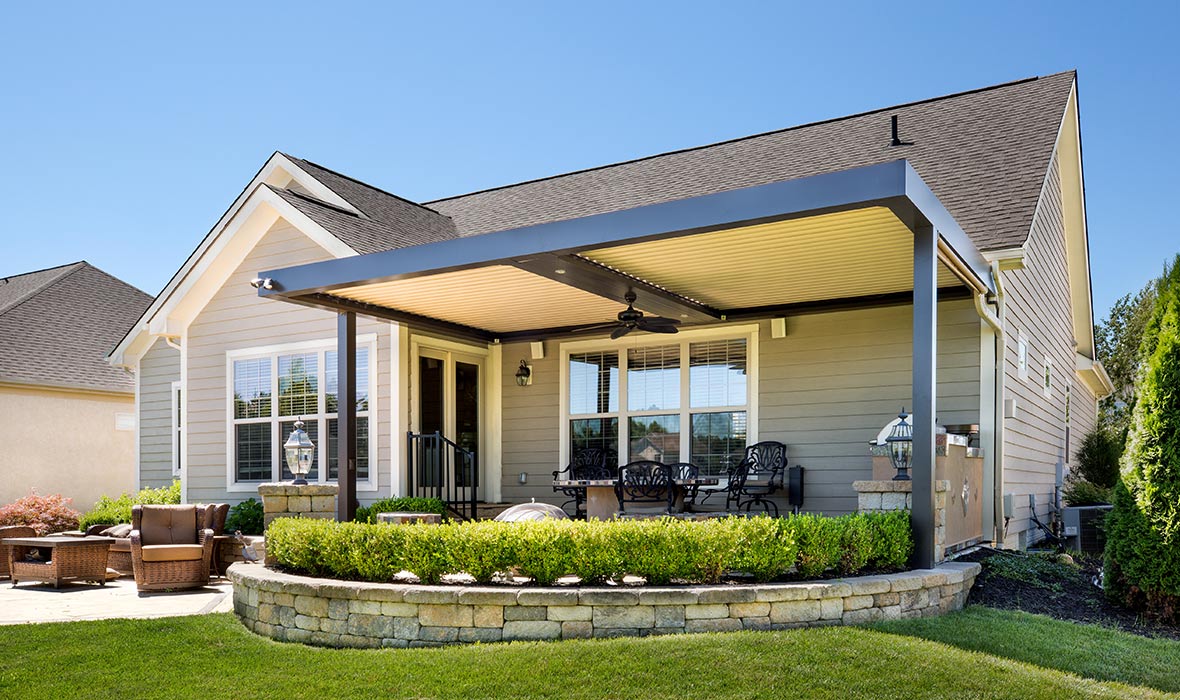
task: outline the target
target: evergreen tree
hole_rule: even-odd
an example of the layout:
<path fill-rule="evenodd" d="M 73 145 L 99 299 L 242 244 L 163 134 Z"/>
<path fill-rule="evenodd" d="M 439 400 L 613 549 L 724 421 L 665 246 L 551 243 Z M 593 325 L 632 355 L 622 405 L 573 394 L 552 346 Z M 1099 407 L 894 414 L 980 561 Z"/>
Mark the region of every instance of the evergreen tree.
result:
<path fill-rule="evenodd" d="M 1180 255 L 1160 279 L 1153 313 L 1146 326 L 1140 351 L 1143 361 L 1136 379 L 1136 399 L 1118 484 L 1114 488 L 1114 508 L 1106 520 L 1106 588 L 1110 595 L 1165 619 L 1180 620 Z"/>

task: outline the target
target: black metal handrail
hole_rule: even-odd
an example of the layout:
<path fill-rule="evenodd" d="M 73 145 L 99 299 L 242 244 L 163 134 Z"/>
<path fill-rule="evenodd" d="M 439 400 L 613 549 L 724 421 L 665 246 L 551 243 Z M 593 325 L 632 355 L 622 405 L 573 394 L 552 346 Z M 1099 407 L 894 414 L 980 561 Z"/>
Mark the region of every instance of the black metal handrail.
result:
<path fill-rule="evenodd" d="M 407 432 L 408 493 L 413 496 L 438 498 L 443 501 L 449 511 L 462 519 L 469 520 L 476 518 L 478 479 L 477 456 L 474 451 L 464 448 L 435 431 L 434 433 L 418 434 Z"/>

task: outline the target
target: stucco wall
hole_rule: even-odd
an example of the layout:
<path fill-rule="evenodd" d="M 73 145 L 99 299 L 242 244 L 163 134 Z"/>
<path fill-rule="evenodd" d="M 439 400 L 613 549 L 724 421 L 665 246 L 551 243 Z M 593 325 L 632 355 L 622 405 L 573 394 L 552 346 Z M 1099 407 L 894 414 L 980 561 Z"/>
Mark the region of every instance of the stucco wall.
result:
<path fill-rule="evenodd" d="M 172 382 L 180 380 L 180 353 L 162 340 L 157 340 L 140 360 L 138 381 L 139 435 L 139 466 L 140 486 L 156 488 L 169 485 L 174 478 L 173 471 L 174 455 Z"/>
<path fill-rule="evenodd" d="M 868 443 L 902 406 L 911 407 L 912 308 L 907 305 L 789 317 L 786 338 L 772 339 L 768 320 L 760 322 L 758 348 L 758 439 L 783 441 L 788 447 L 792 462 L 806 466 L 805 510 L 832 513 L 856 512 L 857 498 L 851 482 L 872 477 Z M 528 344 L 504 345 L 502 371 L 503 439 L 503 495 L 505 500 L 559 503 L 564 499 L 553 493 L 550 474 L 560 466 L 560 345 L 547 341 L 545 359 L 528 361 L 533 369 L 533 384 L 522 389 L 514 383 L 518 359 L 530 357 Z M 938 418 L 941 423 L 979 423 L 979 366 L 980 322 L 969 299 L 939 303 Z M 522 470 L 528 474 L 526 485 L 517 481 Z"/>
<path fill-rule="evenodd" d="M 185 338 L 187 359 L 186 438 L 187 497 L 191 501 L 240 501 L 257 495 L 254 485 L 241 492 L 227 490 L 227 402 L 226 353 L 231 350 L 315 340 L 336 340 L 337 314 L 287 303 L 259 298 L 249 283 L 259 271 L 331 259 L 332 255 L 281 219 L 260 241 L 190 324 Z M 389 495 L 390 475 L 390 351 L 391 325 L 358 316 L 357 334 L 377 334 L 377 352 L 372 364 L 377 374 L 377 393 L 371 403 L 377 416 L 372 436 L 379 489 L 357 491 L 361 503 Z"/>
<path fill-rule="evenodd" d="M 74 507 L 81 511 L 89 509 L 98 497 L 105 494 L 114 496 L 134 488 L 134 429 L 116 430 L 116 414 L 122 413 L 134 418 L 134 397 L 130 395 L 96 394 L 0 386 L 0 478 L 0 504 L 6 504 L 35 490 L 41 495 L 60 494 L 72 498 Z"/>

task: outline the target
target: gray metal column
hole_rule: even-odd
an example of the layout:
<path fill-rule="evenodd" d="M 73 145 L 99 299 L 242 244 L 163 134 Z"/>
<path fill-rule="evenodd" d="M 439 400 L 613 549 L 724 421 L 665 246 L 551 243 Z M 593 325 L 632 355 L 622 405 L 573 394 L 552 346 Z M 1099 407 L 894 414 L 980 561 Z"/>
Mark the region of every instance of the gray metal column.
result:
<path fill-rule="evenodd" d="M 337 346 L 338 435 L 337 455 L 338 459 L 338 482 L 339 488 L 337 509 L 339 521 L 347 522 L 354 519 L 356 508 L 356 461 L 357 451 L 356 428 L 356 317 L 354 312 L 338 313 Z"/>
<path fill-rule="evenodd" d="M 913 563 L 918 568 L 929 568 L 935 565 L 935 498 L 934 487 L 935 465 L 936 368 L 937 346 L 937 233 L 931 226 L 919 226 L 914 233 L 913 282 L 912 396 L 913 446 L 912 479 L 912 526 L 915 544 Z"/>

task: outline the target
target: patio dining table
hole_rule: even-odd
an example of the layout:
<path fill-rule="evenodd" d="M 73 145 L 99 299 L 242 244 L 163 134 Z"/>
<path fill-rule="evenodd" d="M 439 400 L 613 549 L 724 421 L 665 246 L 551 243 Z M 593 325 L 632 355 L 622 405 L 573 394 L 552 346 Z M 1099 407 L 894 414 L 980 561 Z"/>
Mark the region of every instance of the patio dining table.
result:
<path fill-rule="evenodd" d="M 569 480 L 554 480 L 553 485 L 560 488 L 586 488 L 586 519 L 608 520 L 613 517 L 618 510 L 618 501 L 615 493 L 616 479 L 573 479 Z M 671 482 L 675 490 L 674 499 L 674 510 L 683 512 L 685 491 L 689 488 L 703 486 L 715 486 L 719 484 L 719 479 L 714 477 L 699 477 L 691 479 L 676 479 Z"/>

